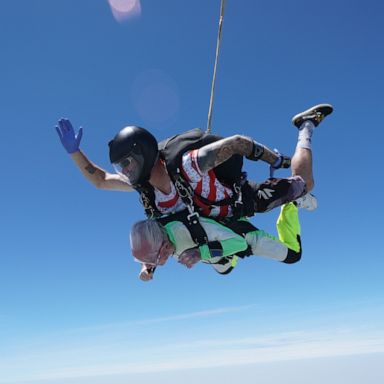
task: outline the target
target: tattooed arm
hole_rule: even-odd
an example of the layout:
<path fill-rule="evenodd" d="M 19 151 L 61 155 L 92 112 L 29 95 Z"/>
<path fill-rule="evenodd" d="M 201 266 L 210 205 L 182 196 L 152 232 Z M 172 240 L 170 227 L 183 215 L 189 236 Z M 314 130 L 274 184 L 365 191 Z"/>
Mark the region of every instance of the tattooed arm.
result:
<path fill-rule="evenodd" d="M 278 159 L 278 155 L 268 148 L 260 144 L 248 137 L 240 135 L 235 135 L 204 146 L 198 150 L 198 164 L 202 172 L 206 172 L 222 163 L 231 157 L 232 155 L 237 154 L 244 156 L 251 160 L 262 160 L 271 165 L 275 163 Z"/>
<path fill-rule="evenodd" d="M 83 152 L 79 150 L 79 151 L 72 153 L 71 157 L 80 170 L 87 180 L 91 182 L 96 188 L 110 190 L 127 191 L 131 191 L 135 190 L 125 182 L 124 182 L 118 174 L 112 174 L 107 172 L 93 163 L 87 158 Z"/>

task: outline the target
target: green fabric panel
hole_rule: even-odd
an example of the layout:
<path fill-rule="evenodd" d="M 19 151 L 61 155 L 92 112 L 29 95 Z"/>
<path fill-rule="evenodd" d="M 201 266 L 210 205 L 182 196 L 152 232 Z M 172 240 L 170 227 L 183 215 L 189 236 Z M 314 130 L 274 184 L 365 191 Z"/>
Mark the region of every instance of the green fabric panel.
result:
<path fill-rule="evenodd" d="M 224 257 L 227 256 L 234 255 L 239 252 L 246 250 L 248 246 L 245 239 L 239 236 L 237 236 L 232 238 L 224 240 L 221 240 L 220 243 L 222 247 L 223 252 L 222 256 Z M 202 260 L 208 260 L 211 258 L 211 254 L 208 245 L 204 245 L 199 247 Z"/>
<path fill-rule="evenodd" d="M 211 254 L 208 245 L 204 244 L 205 245 L 199 246 L 200 254 L 200 256 L 202 260 L 209 260 L 211 258 Z"/>
<path fill-rule="evenodd" d="M 300 252 L 300 245 L 297 239 L 297 237 L 301 232 L 300 224 L 298 214 L 298 209 L 295 204 L 289 203 L 282 206 L 276 225 L 280 241 L 281 241 L 289 248 L 296 252 Z"/>
<path fill-rule="evenodd" d="M 175 220 L 165 225 L 164 228 L 166 232 L 169 239 L 173 245 L 176 245 L 176 241 L 175 240 L 173 228 L 176 224 Z"/>
<path fill-rule="evenodd" d="M 256 231 L 252 231 L 247 233 L 251 235 L 253 234 L 259 238 L 264 237 L 266 237 L 271 239 L 275 241 L 281 242 L 280 238 L 279 238 L 268 233 L 263 230 L 258 230 Z"/>
<path fill-rule="evenodd" d="M 219 228 L 226 233 L 229 238 L 221 240 L 219 240 L 222 247 L 223 253 L 223 257 L 233 255 L 239 252 L 246 250 L 248 246 L 246 240 L 242 236 L 238 235 L 234 232 L 228 228 L 212 219 L 204 218 L 204 221 L 212 223 L 215 227 Z M 178 231 L 180 222 L 174 221 L 170 222 L 164 226 L 166 232 L 169 239 L 172 243 L 177 248 L 175 233 Z M 209 248 L 207 245 L 199 246 L 202 260 L 209 260 L 211 256 Z M 207 233 L 209 239 L 210 237 L 210 233 Z"/>
<path fill-rule="evenodd" d="M 220 227 L 224 230 L 233 234 L 233 237 L 223 240 L 219 240 L 223 250 L 223 257 L 233 255 L 239 252 L 246 250 L 248 246 L 245 239 L 228 228 L 212 219 L 206 218 L 203 219 L 207 222 L 212 222 L 215 226 Z M 210 258 L 210 254 L 208 246 L 199 247 L 203 260 L 207 260 Z M 209 255 L 207 259 L 207 250 L 208 248 Z M 209 233 L 208 236 L 209 238 Z"/>
<path fill-rule="evenodd" d="M 220 241 L 221 244 L 223 249 L 223 256 L 227 256 L 234 255 L 239 252 L 246 250 L 248 246 L 246 241 L 245 238 L 244 238 L 240 236 L 236 236 L 236 237 Z"/>

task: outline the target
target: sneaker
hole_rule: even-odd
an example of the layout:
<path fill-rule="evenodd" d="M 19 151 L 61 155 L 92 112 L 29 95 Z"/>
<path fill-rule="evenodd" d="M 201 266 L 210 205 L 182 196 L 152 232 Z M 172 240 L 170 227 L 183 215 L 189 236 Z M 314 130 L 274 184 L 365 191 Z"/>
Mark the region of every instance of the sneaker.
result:
<path fill-rule="evenodd" d="M 316 128 L 319 124 L 325 117 L 333 112 L 333 107 L 329 104 L 319 104 L 312 107 L 307 110 L 296 115 L 292 118 L 292 122 L 299 130 L 301 126 L 304 121 L 308 120 L 312 121 Z"/>
<path fill-rule="evenodd" d="M 308 193 L 304 195 L 296 200 L 295 201 L 297 207 L 300 208 L 307 209 L 305 210 L 311 211 L 315 210 L 317 207 L 317 201 L 316 197 L 312 194 L 310 193 Z"/>

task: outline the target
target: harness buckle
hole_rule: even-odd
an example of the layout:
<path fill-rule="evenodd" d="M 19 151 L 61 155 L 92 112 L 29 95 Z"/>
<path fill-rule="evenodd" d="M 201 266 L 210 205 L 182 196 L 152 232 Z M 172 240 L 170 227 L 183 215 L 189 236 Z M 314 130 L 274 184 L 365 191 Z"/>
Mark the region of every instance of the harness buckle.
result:
<path fill-rule="evenodd" d="M 187 215 L 187 220 L 193 224 L 197 224 L 199 220 L 199 216 L 200 217 L 198 212 L 194 211 Z"/>

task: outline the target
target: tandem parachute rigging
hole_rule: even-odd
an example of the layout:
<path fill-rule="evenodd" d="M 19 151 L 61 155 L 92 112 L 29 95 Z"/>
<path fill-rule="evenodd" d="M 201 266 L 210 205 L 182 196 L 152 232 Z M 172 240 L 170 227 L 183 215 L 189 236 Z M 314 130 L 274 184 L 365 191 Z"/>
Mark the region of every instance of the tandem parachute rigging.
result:
<path fill-rule="evenodd" d="M 206 132 L 207 134 L 211 133 L 212 114 L 213 110 L 213 105 L 215 89 L 216 77 L 217 67 L 220 50 L 221 43 L 222 37 L 222 29 L 224 17 L 225 5 L 225 0 L 221 0 L 220 14 L 218 31 L 215 60 L 213 74 L 211 89 L 210 100 L 209 104 L 208 117 Z"/>

